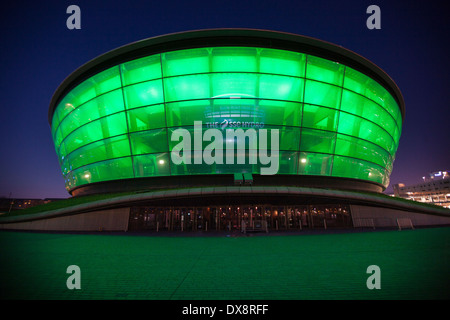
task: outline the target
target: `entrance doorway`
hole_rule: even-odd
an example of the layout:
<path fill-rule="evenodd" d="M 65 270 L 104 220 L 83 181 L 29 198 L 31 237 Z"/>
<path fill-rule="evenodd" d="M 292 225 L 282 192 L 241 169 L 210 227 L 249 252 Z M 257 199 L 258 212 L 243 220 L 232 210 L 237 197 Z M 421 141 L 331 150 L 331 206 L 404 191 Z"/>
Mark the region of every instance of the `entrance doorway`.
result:
<path fill-rule="evenodd" d="M 136 206 L 131 208 L 129 224 L 129 230 L 176 231 L 238 231 L 251 230 L 274 231 L 331 228 L 345 228 L 352 227 L 352 220 L 349 206 L 344 204 L 293 205 L 284 206 L 265 204 L 251 205 L 245 204 L 243 205 L 236 205 L 185 207 L 180 206 L 172 207 Z"/>

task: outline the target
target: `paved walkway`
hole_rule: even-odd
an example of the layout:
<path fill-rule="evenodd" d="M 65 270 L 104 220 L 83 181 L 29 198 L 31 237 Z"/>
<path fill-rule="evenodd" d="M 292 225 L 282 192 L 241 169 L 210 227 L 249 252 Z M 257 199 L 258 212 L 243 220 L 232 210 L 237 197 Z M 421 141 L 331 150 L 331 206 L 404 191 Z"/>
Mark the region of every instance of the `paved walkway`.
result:
<path fill-rule="evenodd" d="M 0 231 L 0 277 L 2 299 L 124 299 L 193 300 L 280 299 L 284 300 L 299 299 L 446 299 L 450 297 L 448 286 L 450 277 L 450 227 L 413 230 L 337 233 L 236 236 L 223 234 L 208 237 L 192 236 L 179 236 L 171 237 L 160 234 L 153 236 L 130 234 L 121 236 L 110 234 L 73 234 L 14 232 Z M 66 283 L 69 275 L 66 270 L 69 265 L 79 265 L 81 289 L 68 290 Z M 366 283 L 369 275 L 366 270 L 371 265 L 379 265 L 381 289 L 368 290 Z"/>

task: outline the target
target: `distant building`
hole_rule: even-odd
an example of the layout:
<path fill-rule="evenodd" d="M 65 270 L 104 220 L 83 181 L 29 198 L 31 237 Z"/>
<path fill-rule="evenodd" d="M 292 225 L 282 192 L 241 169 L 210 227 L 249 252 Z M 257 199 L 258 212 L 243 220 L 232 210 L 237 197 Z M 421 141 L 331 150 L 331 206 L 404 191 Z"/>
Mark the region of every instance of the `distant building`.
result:
<path fill-rule="evenodd" d="M 2 212 L 6 212 L 14 210 L 19 210 L 28 208 L 48 203 L 53 201 L 62 200 L 57 198 L 34 199 L 22 199 L 4 198 L 0 198 L 0 211 Z"/>
<path fill-rule="evenodd" d="M 423 182 L 412 186 L 406 186 L 402 183 L 394 185 L 394 196 L 421 202 L 430 203 L 448 208 L 450 208 L 450 171 L 436 171 L 438 172 L 433 172 L 428 175 L 423 177 Z"/>

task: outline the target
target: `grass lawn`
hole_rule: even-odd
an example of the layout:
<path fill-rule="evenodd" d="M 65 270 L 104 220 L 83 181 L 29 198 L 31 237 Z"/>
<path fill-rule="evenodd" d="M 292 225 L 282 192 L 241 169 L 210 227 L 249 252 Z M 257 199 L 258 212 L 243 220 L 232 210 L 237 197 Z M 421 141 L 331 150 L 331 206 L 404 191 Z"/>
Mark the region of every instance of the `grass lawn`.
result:
<path fill-rule="evenodd" d="M 450 227 L 411 230 L 329 234 L 248 236 L 233 237 L 221 236 L 205 237 L 179 236 L 175 237 L 97 234 L 55 234 L 0 231 L 0 251 L 1 299 L 156 299 L 161 300 L 194 299 L 230 300 L 241 299 L 418 299 L 449 299 L 450 261 Z M 65 284 L 69 275 L 65 272 L 69 265 L 78 265 L 81 271 L 81 290 L 69 290 Z M 369 265 L 377 265 L 380 269 L 381 289 L 369 290 L 365 284 L 370 274 L 366 273 Z"/>

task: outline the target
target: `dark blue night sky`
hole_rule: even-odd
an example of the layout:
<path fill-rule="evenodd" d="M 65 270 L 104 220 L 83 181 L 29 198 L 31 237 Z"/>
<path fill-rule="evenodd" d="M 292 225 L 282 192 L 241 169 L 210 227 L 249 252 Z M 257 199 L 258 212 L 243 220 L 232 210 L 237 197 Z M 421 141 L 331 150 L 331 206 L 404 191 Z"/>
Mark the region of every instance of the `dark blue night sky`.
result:
<path fill-rule="evenodd" d="M 402 182 L 410 184 L 421 182 L 421 177 L 432 171 L 450 169 L 449 127 L 450 101 L 449 49 L 450 37 L 449 6 L 443 1 L 327 1 L 320 0 L 308 1 L 263 0 L 215 1 L 88 1 L 74 0 L 70 1 L 16 1 L 2 2 L 0 25 L 1 42 L 0 111 L 0 197 L 29 198 L 68 197 L 54 149 L 47 117 L 49 102 L 58 85 L 74 70 L 88 61 L 106 52 L 134 41 L 169 33 L 208 28 L 254 28 L 288 32 L 313 37 L 340 45 L 369 59 L 389 74 L 403 93 L 406 106 L 406 116 L 399 148 L 391 177 L 391 185 Z M 366 28 L 367 6 L 377 4 L 381 10 L 381 30 L 370 30 Z M 66 9 L 73 3 L 81 8 L 81 30 L 68 30 Z"/>

